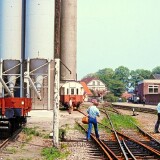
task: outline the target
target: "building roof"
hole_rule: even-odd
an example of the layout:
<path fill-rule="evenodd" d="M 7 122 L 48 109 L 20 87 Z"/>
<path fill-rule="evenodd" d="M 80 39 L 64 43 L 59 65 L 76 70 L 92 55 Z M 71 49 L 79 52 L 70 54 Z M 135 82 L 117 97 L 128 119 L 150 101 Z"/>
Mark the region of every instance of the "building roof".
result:
<path fill-rule="evenodd" d="M 142 81 L 138 82 L 138 84 L 147 83 L 160 83 L 160 79 L 145 79 Z"/>
<path fill-rule="evenodd" d="M 93 80 L 100 80 L 98 78 L 92 77 L 86 77 L 88 78 L 84 78 L 80 81 L 83 82 L 85 82 L 87 84 Z"/>
<path fill-rule="evenodd" d="M 153 74 L 153 78 L 156 79 L 160 79 L 160 74 Z"/>
<path fill-rule="evenodd" d="M 92 93 L 89 89 L 85 82 L 80 82 L 84 89 L 84 92 L 88 95 L 92 95 Z"/>
<path fill-rule="evenodd" d="M 124 92 L 121 97 L 124 98 L 128 99 L 128 98 L 132 97 L 132 94 L 128 93 L 129 92 Z"/>

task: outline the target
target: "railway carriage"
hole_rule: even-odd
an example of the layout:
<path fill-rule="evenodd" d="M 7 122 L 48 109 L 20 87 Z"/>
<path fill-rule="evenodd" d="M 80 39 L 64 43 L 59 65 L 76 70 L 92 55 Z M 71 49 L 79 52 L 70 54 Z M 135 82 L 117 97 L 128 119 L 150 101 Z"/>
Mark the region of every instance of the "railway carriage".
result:
<path fill-rule="evenodd" d="M 74 108 L 74 109 L 78 109 L 78 108 L 83 101 L 84 97 L 84 89 L 82 85 L 81 86 L 80 82 L 74 81 L 68 81 L 70 82 L 63 83 L 63 84 L 60 88 L 60 102 L 64 107 L 64 108 L 68 109 L 69 105 L 69 100 L 72 99 L 72 104 Z"/>

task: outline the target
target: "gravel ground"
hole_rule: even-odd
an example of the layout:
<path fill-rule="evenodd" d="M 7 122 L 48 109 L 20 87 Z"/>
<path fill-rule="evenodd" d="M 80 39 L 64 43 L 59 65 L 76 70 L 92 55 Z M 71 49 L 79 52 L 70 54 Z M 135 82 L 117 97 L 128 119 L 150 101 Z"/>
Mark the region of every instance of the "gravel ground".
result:
<path fill-rule="evenodd" d="M 4 150 L 0 153 L 0 160 L 44 160 L 41 156 L 41 151 L 43 147 L 53 146 L 52 145 L 52 139 L 47 139 L 40 137 L 33 137 L 29 140 L 31 141 L 26 141 L 25 136 L 22 132 L 16 141 L 12 143 Z M 38 131 L 44 134 L 49 134 L 52 132 L 53 124 L 53 112 L 51 111 L 34 111 L 36 110 L 29 112 L 29 119 L 28 117 L 27 127 L 37 128 Z M 74 129 L 75 125 L 74 124 L 76 119 L 80 122 L 83 115 L 75 111 L 70 114 L 69 115 L 67 111 L 60 111 L 60 128 L 62 128 L 67 126 L 68 128 L 67 133 L 65 138 L 69 140 L 75 139 L 78 137 L 82 139 L 86 139 L 85 138 L 84 134 L 83 134 L 79 132 L 79 133 Z M 157 119 L 157 115 L 138 112 L 137 111 L 135 118 L 139 121 L 140 125 L 144 130 L 153 135 L 156 139 L 160 140 L 160 134 L 154 134 L 154 126 Z M 77 156 L 81 155 L 85 157 L 82 150 L 81 152 L 78 147 L 72 146 L 70 149 L 71 153 L 67 160 L 71 159 L 76 160 L 78 160 Z M 124 114 L 131 115 L 132 115 L 132 111 L 123 110 L 119 109 L 120 112 Z M 103 133 L 100 133 L 101 137 Z"/>

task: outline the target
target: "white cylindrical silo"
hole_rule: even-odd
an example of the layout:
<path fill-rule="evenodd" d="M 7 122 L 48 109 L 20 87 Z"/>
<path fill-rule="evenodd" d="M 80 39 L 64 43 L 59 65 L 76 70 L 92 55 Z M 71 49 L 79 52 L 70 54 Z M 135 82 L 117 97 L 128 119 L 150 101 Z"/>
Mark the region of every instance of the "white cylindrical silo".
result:
<path fill-rule="evenodd" d="M 17 75 L 20 71 L 20 65 L 16 67 L 15 66 L 19 64 L 21 59 L 22 43 L 22 0 L 0 0 L 0 58 L 2 59 L 3 63 L 3 72 L 7 74 L 8 74 L 9 87 L 12 92 L 15 85 L 16 79 L 16 73 Z"/>
<path fill-rule="evenodd" d="M 36 59 L 34 58 L 43 59 L 53 59 L 54 39 L 54 0 L 27 0 L 26 3 L 26 20 L 25 25 L 26 23 L 25 31 L 26 29 L 25 36 L 25 58 L 28 59 Z"/>
<path fill-rule="evenodd" d="M 48 60 L 52 60 L 54 56 L 54 13 L 55 7 L 54 9 L 55 4 L 55 0 L 27 0 L 26 3 L 26 11 L 25 32 L 25 59 L 29 59 L 30 61 L 30 71 L 31 71 L 35 70 L 34 72 L 36 85 L 37 90 L 40 90 L 42 81 L 39 79 L 43 79 L 43 75 L 41 74 L 45 74 L 49 71 L 48 70 L 47 66 L 41 67 L 41 68 L 37 70 L 36 69 L 41 66 L 48 62 Z"/>
<path fill-rule="evenodd" d="M 62 63 L 61 66 L 61 77 L 60 75 L 61 80 L 74 80 L 78 79 L 76 77 L 77 66 L 76 62 L 77 38 L 77 0 L 62 0 L 61 3 L 62 4 L 61 9 L 61 50 L 61 61 L 69 68 L 67 69 Z M 71 71 L 71 75 L 69 71 L 69 69 Z"/>

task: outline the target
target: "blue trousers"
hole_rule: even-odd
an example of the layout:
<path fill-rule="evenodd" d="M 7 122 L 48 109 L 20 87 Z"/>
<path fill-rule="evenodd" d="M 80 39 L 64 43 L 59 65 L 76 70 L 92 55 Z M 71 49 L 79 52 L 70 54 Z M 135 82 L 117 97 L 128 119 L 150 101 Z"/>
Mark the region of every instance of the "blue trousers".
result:
<path fill-rule="evenodd" d="M 88 130 L 87 135 L 87 139 L 90 139 L 90 137 L 92 129 L 92 124 L 93 124 L 95 132 L 96 138 L 99 138 L 98 129 L 97 121 L 96 118 L 89 117 Z"/>
<path fill-rule="evenodd" d="M 158 117 L 157 121 L 155 125 L 155 132 L 158 132 L 159 127 L 160 123 L 160 113 L 158 113 Z"/>

